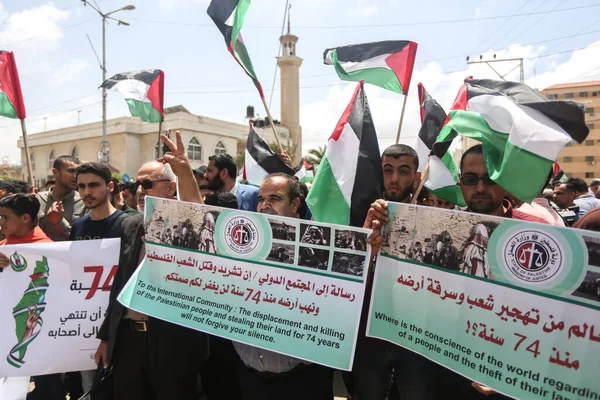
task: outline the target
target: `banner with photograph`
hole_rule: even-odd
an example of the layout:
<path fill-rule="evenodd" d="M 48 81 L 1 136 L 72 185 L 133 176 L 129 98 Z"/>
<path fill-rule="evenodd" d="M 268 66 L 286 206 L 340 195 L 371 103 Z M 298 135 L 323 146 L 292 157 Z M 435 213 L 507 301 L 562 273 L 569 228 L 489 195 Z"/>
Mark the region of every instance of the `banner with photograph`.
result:
<path fill-rule="evenodd" d="M 72 242 L 41 243 L 21 245 L 9 245 L 0 247 L 0 252 L 9 258 L 10 265 L 0 272 L 0 357 L 0 375 L 5 377 L 42 375 L 52 373 L 95 369 L 94 356 L 99 343 L 96 336 L 105 316 L 111 287 L 118 265 L 120 238 Z"/>
<path fill-rule="evenodd" d="M 377 261 L 367 335 L 386 340 L 416 352 L 469 378 L 515 398 L 574 399 L 599 398 L 598 372 L 600 368 L 600 234 L 540 224 L 427 207 L 389 203 L 390 221 L 386 226 L 381 254 Z"/>
<path fill-rule="evenodd" d="M 370 230 L 318 223 L 302 220 L 146 197 L 146 259 L 119 296 L 119 301 L 129 308 L 161 319 L 239 342 L 340 369 L 351 370 L 365 286 L 365 278 L 370 256 L 370 246 L 366 243 Z"/>

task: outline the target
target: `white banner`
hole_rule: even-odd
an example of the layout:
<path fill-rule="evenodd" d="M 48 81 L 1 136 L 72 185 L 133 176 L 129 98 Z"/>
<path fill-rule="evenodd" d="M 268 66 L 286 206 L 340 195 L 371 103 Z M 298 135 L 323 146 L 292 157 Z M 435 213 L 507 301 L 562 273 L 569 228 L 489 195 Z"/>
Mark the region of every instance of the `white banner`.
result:
<path fill-rule="evenodd" d="M 43 243 L 4 246 L 0 247 L 0 252 L 10 258 L 10 265 L 0 272 L 0 376 L 32 376 L 53 373 L 95 369 L 94 355 L 99 343 L 96 336 L 105 316 L 111 287 L 116 273 L 119 255 L 120 239 Z"/>

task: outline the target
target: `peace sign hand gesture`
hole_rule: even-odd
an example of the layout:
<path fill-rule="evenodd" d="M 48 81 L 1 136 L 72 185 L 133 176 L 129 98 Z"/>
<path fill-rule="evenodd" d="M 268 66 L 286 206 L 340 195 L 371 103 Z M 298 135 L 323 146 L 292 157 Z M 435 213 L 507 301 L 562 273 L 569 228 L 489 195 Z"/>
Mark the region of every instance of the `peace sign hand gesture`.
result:
<path fill-rule="evenodd" d="M 169 163 L 175 175 L 179 177 L 182 174 L 188 173 L 193 174 L 192 169 L 187 156 L 180 132 L 176 130 L 176 143 L 174 143 L 169 138 L 164 135 L 161 135 L 161 140 L 166 144 L 170 151 L 166 153 L 161 157 L 156 160 L 165 164 Z"/>

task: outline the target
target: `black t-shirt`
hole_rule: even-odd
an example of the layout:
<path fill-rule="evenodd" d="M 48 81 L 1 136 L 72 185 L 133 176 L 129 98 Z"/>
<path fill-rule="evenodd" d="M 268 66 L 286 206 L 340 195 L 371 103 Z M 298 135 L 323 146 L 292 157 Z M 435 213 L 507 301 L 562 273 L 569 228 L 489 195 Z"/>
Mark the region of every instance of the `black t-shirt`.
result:
<path fill-rule="evenodd" d="M 69 238 L 70 241 L 79 240 L 88 240 L 112 238 L 120 237 L 120 229 L 113 229 L 111 233 L 111 228 L 116 222 L 119 217 L 124 212 L 120 210 L 116 210 L 111 216 L 101 220 L 91 220 L 90 213 L 74 221 L 71 227 Z"/>

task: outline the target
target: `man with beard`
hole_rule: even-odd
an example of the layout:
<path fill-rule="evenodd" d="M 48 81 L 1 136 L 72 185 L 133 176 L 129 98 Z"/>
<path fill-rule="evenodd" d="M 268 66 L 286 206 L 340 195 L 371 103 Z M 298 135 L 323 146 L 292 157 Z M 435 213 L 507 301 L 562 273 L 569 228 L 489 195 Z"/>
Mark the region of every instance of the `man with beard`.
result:
<path fill-rule="evenodd" d="M 85 205 L 91 212 L 73 222 L 69 236 L 69 241 L 80 240 L 88 240 L 112 238 L 120 237 L 122 221 L 128 216 L 124 212 L 115 208 L 111 202 L 111 194 L 114 189 L 114 183 L 111 179 L 111 172 L 106 165 L 94 162 L 81 164 L 76 171 L 77 186 L 79 194 Z M 84 393 L 90 390 L 92 385 L 95 371 L 81 371 L 82 384 Z"/>
<path fill-rule="evenodd" d="M 83 215 L 85 211 L 84 205 L 75 189 L 77 188 L 76 169 L 80 163 L 77 158 L 70 156 L 60 156 L 54 162 L 52 170 L 56 183 L 52 192 L 45 192 L 38 195 L 40 203 L 40 210 L 38 214 L 39 226 L 53 241 L 64 241 L 68 239 L 73 221 Z"/>
<path fill-rule="evenodd" d="M 388 397 L 406 399 L 437 399 L 434 394 L 436 370 L 442 367 L 411 351 L 381 340 L 366 337 L 365 332 L 372 288 L 373 276 L 373 268 L 370 268 L 364 303 L 353 371 L 355 400 L 384 400 Z M 384 184 L 384 199 L 380 199 L 373 203 L 365 222 L 365 228 L 375 229 L 388 221 L 387 212 L 387 201 L 407 203 L 411 202 L 413 186 L 420 182 L 421 175 L 418 171 L 419 159 L 416 151 L 407 145 L 396 144 L 389 147 L 383 152 L 382 161 Z M 394 385 L 390 386 L 393 377 Z M 375 255 L 377 250 L 373 249 Z"/>
<path fill-rule="evenodd" d="M 207 335 L 194 330 L 166 322 L 128 309 L 116 300 L 119 294 L 145 256 L 144 233 L 144 214 L 140 213 L 125 219 L 122 229 L 119 263 L 112 287 L 106 316 L 97 336 L 101 341 L 95 356 L 95 361 L 113 369 L 114 400 L 172 399 L 187 400 L 196 400 L 197 373 L 200 365 L 208 356 L 208 342 Z M 172 151 L 156 161 L 143 164 L 137 175 L 137 194 L 139 207 L 144 211 L 146 195 L 173 200 L 176 188 L 175 175 L 179 178 L 179 198 L 183 201 L 202 203 L 180 133 L 176 132 L 176 145 L 162 135 L 162 139 Z"/>
<path fill-rule="evenodd" d="M 385 193 L 384 194 L 385 200 L 406 203 L 410 202 L 412 196 L 413 186 L 420 184 L 421 173 L 417 172 L 418 166 L 418 156 L 414 149 L 409 146 L 401 144 L 396 144 L 387 148 L 382 155 L 382 163 Z"/>
<path fill-rule="evenodd" d="M 547 223 L 545 220 L 539 217 L 525 213 L 517 209 L 513 209 L 510 201 L 506 199 L 507 195 L 507 191 L 499 185 L 492 181 L 488 174 L 484 160 L 483 148 L 481 143 L 470 148 L 463 153 L 460 164 L 460 185 L 467 207 L 467 211 L 480 214 L 490 215 L 541 223 Z"/>
<path fill-rule="evenodd" d="M 240 210 L 257 212 L 257 202 L 258 190 L 255 186 L 246 185 L 236 182 L 237 172 L 237 167 L 232 157 L 227 154 L 219 154 L 209 157 L 209 162 L 204 176 L 209 182 L 210 189 L 220 192 L 229 192 L 236 196 Z"/>
<path fill-rule="evenodd" d="M 295 400 L 331 400 L 333 396 L 332 382 L 333 378 L 333 371 L 328 368 L 274 352 L 235 342 L 234 346 L 243 363 L 239 368 L 240 385 L 245 400 L 278 400 L 282 399 Z M 298 210 L 301 200 L 301 191 L 298 183 L 293 177 L 280 173 L 276 173 L 268 176 L 261 184 L 258 197 L 258 212 L 273 215 L 298 218 Z"/>

